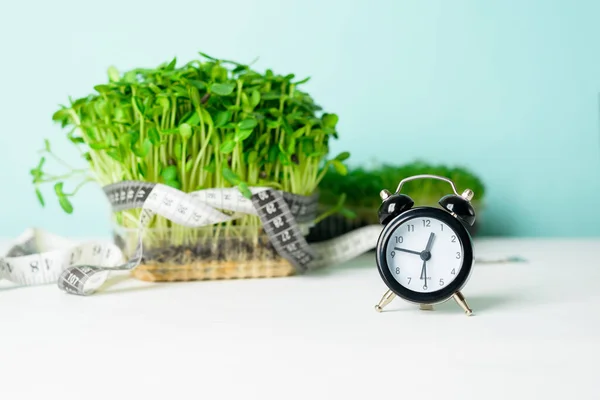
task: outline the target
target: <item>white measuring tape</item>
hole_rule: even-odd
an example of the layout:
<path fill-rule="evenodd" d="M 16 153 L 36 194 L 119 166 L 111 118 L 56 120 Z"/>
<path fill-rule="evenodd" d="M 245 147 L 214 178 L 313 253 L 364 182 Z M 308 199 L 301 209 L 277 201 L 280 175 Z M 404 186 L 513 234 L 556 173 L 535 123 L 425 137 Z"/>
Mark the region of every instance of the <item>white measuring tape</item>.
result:
<path fill-rule="evenodd" d="M 103 284 L 110 271 L 131 270 L 141 263 L 143 251 L 143 231 L 155 213 L 178 224 L 189 227 L 201 227 L 233 220 L 245 214 L 258 215 L 265 231 L 278 254 L 287 260 L 301 273 L 314 269 L 347 261 L 374 248 L 381 229 L 379 225 L 363 227 L 331 240 L 309 245 L 303 236 L 299 223 L 309 222 L 316 216 L 317 196 L 301 196 L 268 188 L 251 187 L 252 199 L 244 198 L 237 189 L 210 189 L 187 193 L 162 184 L 131 181 L 125 181 L 103 188 L 115 212 L 141 207 L 138 241 L 134 255 L 125 261 L 120 249 L 113 243 L 89 242 L 74 246 L 62 238 L 50 234 L 31 231 L 20 237 L 4 258 L 0 258 L 0 279 L 6 279 L 20 285 L 33 285 L 57 282 L 60 289 L 72 294 L 90 295 Z M 232 216 L 221 211 L 233 212 Z"/>

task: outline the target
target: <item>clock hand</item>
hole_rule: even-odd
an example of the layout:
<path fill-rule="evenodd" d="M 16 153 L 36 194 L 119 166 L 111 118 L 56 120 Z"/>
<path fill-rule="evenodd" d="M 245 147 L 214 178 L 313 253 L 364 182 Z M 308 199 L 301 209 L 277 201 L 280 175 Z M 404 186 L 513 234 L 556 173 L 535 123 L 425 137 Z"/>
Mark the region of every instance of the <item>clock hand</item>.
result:
<path fill-rule="evenodd" d="M 396 250 L 413 254 L 420 255 L 421 253 L 421 252 L 405 249 L 397 247 L 394 247 L 394 250 Z"/>
<path fill-rule="evenodd" d="M 430 251 L 433 244 L 433 242 L 435 234 L 431 231 L 425 250 L 421 253 L 422 259 L 423 257 L 422 275 L 422 279 L 424 279 L 424 283 L 423 288 L 425 290 L 428 288 L 427 283 L 427 274 L 426 263 L 431 257 Z"/>
<path fill-rule="evenodd" d="M 431 233 L 427 243 L 425 250 L 426 252 L 430 252 L 433 242 L 433 240 L 435 235 L 432 231 Z"/>

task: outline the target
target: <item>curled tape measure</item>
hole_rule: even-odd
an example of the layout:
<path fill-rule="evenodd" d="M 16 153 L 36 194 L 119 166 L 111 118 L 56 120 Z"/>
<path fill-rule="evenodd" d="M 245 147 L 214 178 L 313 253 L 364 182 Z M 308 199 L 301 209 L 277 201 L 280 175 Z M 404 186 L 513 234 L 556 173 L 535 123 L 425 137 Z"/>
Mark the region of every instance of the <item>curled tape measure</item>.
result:
<path fill-rule="evenodd" d="M 251 187 L 252 199 L 244 198 L 236 188 L 218 189 L 209 189 L 188 193 L 160 184 L 132 181 L 126 181 L 106 186 L 104 190 L 115 212 L 141 207 L 138 242 L 132 257 L 123 262 L 124 257 L 120 249 L 112 243 L 90 242 L 74 246 L 59 237 L 45 233 L 35 234 L 30 232 L 19 238 L 6 256 L 0 259 L 0 277 L 21 285 L 33 285 L 57 282 L 60 289 L 68 293 L 79 295 L 89 295 L 98 289 L 105 281 L 110 271 L 131 270 L 141 262 L 143 250 L 142 233 L 153 216 L 157 214 L 185 227 L 199 227 L 216 224 L 236 219 L 245 214 L 258 215 L 265 231 L 278 254 L 290 262 L 299 273 L 346 261 L 374 248 L 381 229 L 379 225 L 363 227 L 331 240 L 309 245 L 302 234 L 300 224 L 312 221 L 316 215 L 317 196 L 301 196 L 268 188 Z M 223 210 L 234 214 L 224 214 Z"/>

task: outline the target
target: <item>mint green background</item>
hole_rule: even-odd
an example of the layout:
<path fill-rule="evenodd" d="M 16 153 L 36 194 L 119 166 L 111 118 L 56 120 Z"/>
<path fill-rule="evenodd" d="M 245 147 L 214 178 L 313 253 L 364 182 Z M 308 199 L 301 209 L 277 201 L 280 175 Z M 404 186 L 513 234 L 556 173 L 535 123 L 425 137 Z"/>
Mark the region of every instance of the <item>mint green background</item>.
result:
<path fill-rule="evenodd" d="M 219 57 L 248 61 L 260 56 L 257 68 L 313 77 L 307 88 L 322 106 L 340 115 L 341 139 L 333 144 L 333 151 L 351 150 L 353 163 L 384 161 L 402 163 L 418 159 L 469 167 L 482 177 L 488 188 L 487 206 L 481 218 L 485 234 L 520 236 L 600 236 L 600 147 L 598 94 L 600 90 L 600 1 L 422 1 L 378 0 L 362 1 L 304 0 L 300 1 L 260 0 L 138 2 L 107 0 L 91 2 L 57 0 L 29 3 L 13 1 L 3 6 L 0 23 L 2 94 L 0 98 L 0 174 L 1 182 L 0 236 L 13 236 L 34 225 L 66 235 L 100 236 L 109 233 L 108 207 L 98 187 L 89 186 L 75 199 L 75 213 L 69 217 L 58 208 L 50 186 L 46 188 L 47 208 L 38 207 L 27 171 L 38 162 L 36 152 L 45 136 L 73 162 L 78 158 L 50 118 L 60 102 L 88 94 L 94 85 L 104 81 L 106 68 L 113 63 L 120 69 L 156 65 L 175 56 L 187 62 L 199 49 Z"/>

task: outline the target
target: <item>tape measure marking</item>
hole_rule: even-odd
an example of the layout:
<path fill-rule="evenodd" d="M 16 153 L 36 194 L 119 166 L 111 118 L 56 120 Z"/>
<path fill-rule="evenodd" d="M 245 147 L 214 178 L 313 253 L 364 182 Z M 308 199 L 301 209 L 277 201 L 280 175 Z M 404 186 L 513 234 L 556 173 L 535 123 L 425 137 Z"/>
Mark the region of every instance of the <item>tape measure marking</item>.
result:
<path fill-rule="evenodd" d="M 106 186 L 104 190 L 114 211 L 122 211 L 135 208 L 141 208 L 138 237 L 138 241 L 133 255 L 124 264 L 122 251 L 113 244 L 88 243 L 52 254 L 46 253 L 27 255 L 22 254 L 37 251 L 35 238 L 24 239 L 14 247 L 9 254 L 20 255 L 13 258 L 0 258 L 0 278 L 4 277 L 21 284 L 32 284 L 57 281 L 59 288 L 68 293 L 80 295 L 89 295 L 99 288 L 111 270 L 131 270 L 141 263 L 143 251 L 143 232 L 154 215 L 158 214 L 178 224 L 190 227 L 200 227 L 230 221 L 246 214 L 258 215 L 264 230 L 277 253 L 288 261 L 300 272 L 347 260 L 374 248 L 380 230 L 380 226 L 363 228 L 327 242 L 309 245 L 303 235 L 299 223 L 313 221 L 317 207 L 317 196 L 301 196 L 268 188 L 250 188 L 253 194 L 251 199 L 244 198 L 235 188 L 223 189 L 207 189 L 187 194 L 173 188 L 160 184 L 130 181 L 125 181 Z M 38 279 L 34 279 L 36 272 L 27 270 L 24 266 L 32 256 L 38 271 L 42 258 L 53 266 L 47 275 Z M 20 277 L 14 274 L 16 264 Z"/>

